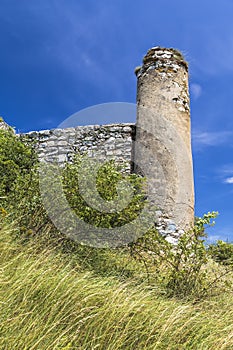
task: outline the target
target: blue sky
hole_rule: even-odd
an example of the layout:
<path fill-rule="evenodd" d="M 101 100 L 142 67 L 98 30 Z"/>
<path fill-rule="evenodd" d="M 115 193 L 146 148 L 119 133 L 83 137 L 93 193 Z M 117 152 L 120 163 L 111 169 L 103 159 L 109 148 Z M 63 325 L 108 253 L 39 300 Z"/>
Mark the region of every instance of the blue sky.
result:
<path fill-rule="evenodd" d="M 209 231 L 210 239 L 217 238 L 233 240 L 233 204 L 233 61 L 233 0 L 224 0 L 220 2 L 193 0 L 187 1 L 139 0 L 39 0 L 0 0 L 0 74 L 1 78 L 0 91 L 0 113 L 9 124 L 15 126 L 17 131 L 23 132 L 43 129 L 54 128 L 70 115 L 84 108 L 97 104 L 109 102 L 136 102 L 136 79 L 133 72 L 135 67 L 141 64 L 142 58 L 148 49 L 153 46 L 175 47 L 183 52 L 190 65 L 190 82 L 192 129 L 196 201 L 196 216 L 215 209 L 220 212 L 215 228 Z M 99 117 L 80 121 L 80 125 L 107 122 Z M 133 118 L 120 118 L 108 122 L 134 122 Z"/>

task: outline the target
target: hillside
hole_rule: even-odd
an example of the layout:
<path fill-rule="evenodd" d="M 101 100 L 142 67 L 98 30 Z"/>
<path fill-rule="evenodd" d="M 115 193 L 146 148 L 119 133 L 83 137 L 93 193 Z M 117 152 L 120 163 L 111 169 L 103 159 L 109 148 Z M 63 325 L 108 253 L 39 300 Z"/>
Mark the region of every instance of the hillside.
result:
<path fill-rule="evenodd" d="M 135 241 L 113 248 L 109 246 L 98 248 L 70 239 L 58 230 L 46 212 L 41 199 L 38 176 L 38 160 L 33 148 L 24 143 L 11 131 L 1 130 L 0 135 L 0 300 L 1 305 L 0 320 L 0 349 L 30 350 L 69 349 L 133 350 L 138 349 L 233 349 L 233 298 L 232 293 L 233 279 L 232 264 L 233 248 L 232 244 L 220 242 L 208 248 L 205 243 L 205 227 L 211 224 L 217 213 L 208 213 L 201 218 L 197 218 L 191 230 L 183 234 L 176 245 L 172 245 L 163 237 L 153 227 Z M 62 171 L 61 179 L 66 197 L 71 209 L 85 221 L 97 227 L 117 228 L 134 219 L 145 205 L 142 178 L 132 174 L 127 177 L 135 189 L 133 198 L 130 205 L 118 213 L 101 213 L 88 207 L 80 194 L 77 180 L 81 165 L 80 158 L 76 157 L 71 164 L 66 164 Z M 101 168 L 96 179 L 98 190 L 103 199 L 110 201 L 116 194 L 116 184 L 125 177 L 111 162 Z"/>
<path fill-rule="evenodd" d="M 231 294 L 225 292 L 196 303 L 163 297 L 157 289 L 145 283 L 135 283 L 135 279 L 128 278 L 124 281 L 118 276 L 102 276 L 90 270 L 81 268 L 74 260 L 69 263 L 62 253 L 56 247 L 50 248 L 42 248 L 38 242 L 33 244 L 28 243 L 23 245 L 15 240 L 14 228 L 1 224 L 0 257 L 1 282 L 0 287 L 1 313 L 0 317 L 1 321 L 0 344 L 0 349 L 64 349 L 115 349 L 229 349 L 233 348 L 233 298 Z"/>

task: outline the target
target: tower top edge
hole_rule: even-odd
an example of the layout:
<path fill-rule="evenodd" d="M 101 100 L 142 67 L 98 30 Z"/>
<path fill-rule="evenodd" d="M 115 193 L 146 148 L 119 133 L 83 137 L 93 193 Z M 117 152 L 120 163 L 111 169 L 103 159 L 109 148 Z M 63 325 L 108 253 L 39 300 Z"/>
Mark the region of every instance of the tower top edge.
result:
<path fill-rule="evenodd" d="M 180 51 L 174 48 L 166 48 L 158 46 L 155 46 L 148 50 L 146 54 L 143 59 L 143 63 L 142 66 L 139 66 L 135 68 L 135 73 L 138 78 L 142 73 L 143 73 L 149 69 L 157 69 L 157 70 L 166 72 L 166 70 L 172 70 L 175 72 L 181 67 L 185 69 L 188 73 L 188 64 L 183 55 Z"/>

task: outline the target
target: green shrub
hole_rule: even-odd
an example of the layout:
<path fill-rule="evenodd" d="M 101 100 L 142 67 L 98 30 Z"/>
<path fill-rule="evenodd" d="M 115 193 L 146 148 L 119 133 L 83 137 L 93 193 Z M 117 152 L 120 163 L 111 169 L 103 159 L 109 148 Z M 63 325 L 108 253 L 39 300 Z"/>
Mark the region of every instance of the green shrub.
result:
<path fill-rule="evenodd" d="M 63 172 L 63 186 L 66 197 L 71 207 L 80 218 L 92 225 L 96 227 L 101 227 L 110 228 L 122 226 L 136 218 L 142 209 L 145 203 L 145 195 L 143 191 L 143 179 L 135 174 L 126 174 L 123 172 L 124 168 L 122 166 L 118 165 L 112 160 L 107 162 L 99 169 L 96 180 L 96 187 L 99 194 L 102 199 L 107 202 L 116 199 L 118 194 L 117 195 L 116 187 L 119 182 L 123 180 L 127 181 L 133 187 L 133 197 L 129 204 L 122 210 L 114 212 L 100 212 L 102 211 L 91 207 L 85 200 L 80 193 L 79 181 L 80 171 L 82 166 L 85 166 L 85 162 L 83 162 L 83 157 L 79 155 L 76 155 L 73 160 L 72 164 L 66 164 L 66 167 Z M 93 194 L 91 189 L 89 192 L 88 180 L 85 188 L 86 192 L 85 194 L 88 199 L 92 199 Z M 90 170 L 90 181 L 92 181 L 92 175 Z"/>
<path fill-rule="evenodd" d="M 154 229 L 149 231 L 134 244 L 131 245 L 132 252 L 135 257 L 144 263 L 149 272 L 151 270 L 151 277 L 155 278 L 158 283 L 164 288 L 165 293 L 171 296 L 184 297 L 188 297 L 192 296 L 197 298 L 205 293 L 208 287 L 209 281 L 208 277 L 206 273 L 205 266 L 208 260 L 208 254 L 205 245 L 205 226 L 211 224 L 211 220 L 215 218 L 218 213 L 214 212 L 203 215 L 203 218 L 197 218 L 193 228 L 181 236 L 176 246 L 171 244 Z"/>
<path fill-rule="evenodd" d="M 214 244 L 210 244 L 208 247 L 208 252 L 213 259 L 217 262 L 224 265 L 228 265 L 233 266 L 233 244 L 228 242 L 225 242 L 221 240 L 219 240 Z"/>
<path fill-rule="evenodd" d="M 29 195 L 31 183 L 32 171 L 37 161 L 37 157 L 33 148 L 21 141 L 20 137 L 14 134 L 13 130 L 9 129 L 10 130 L 0 130 L 0 203 L 0 207 L 6 211 L 12 213 L 14 220 L 24 214 L 19 207 L 22 199 L 26 197 L 29 198 Z M 24 195 L 28 192 L 27 196 Z"/>
<path fill-rule="evenodd" d="M 30 172 L 31 169 L 36 160 L 36 156 L 34 150 L 23 143 L 22 143 L 19 137 L 14 134 L 12 130 L 0 130 L 0 196 L 5 197 L 11 194 L 14 190 L 15 185 L 19 177 L 22 177 Z"/>

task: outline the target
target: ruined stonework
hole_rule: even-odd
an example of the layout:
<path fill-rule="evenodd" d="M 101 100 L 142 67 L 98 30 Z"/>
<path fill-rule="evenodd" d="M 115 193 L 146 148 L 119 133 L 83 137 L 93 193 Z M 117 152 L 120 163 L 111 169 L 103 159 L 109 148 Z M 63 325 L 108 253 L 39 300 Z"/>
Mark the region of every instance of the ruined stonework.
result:
<path fill-rule="evenodd" d="M 158 210 L 154 219 L 155 225 L 160 233 L 167 237 L 168 241 L 175 243 L 184 230 L 192 225 L 194 218 L 194 196 L 192 158 L 190 136 L 190 115 L 188 81 L 188 65 L 178 50 L 155 47 L 148 51 L 143 60 L 143 65 L 135 70 L 137 78 L 137 113 L 136 124 L 123 124 L 82 126 L 73 128 L 47 130 L 28 133 L 26 137 L 37 142 L 36 146 L 40 160 L 51 162 L 55 161 L 62 165 L 65 161 L 69 161 L 74 153 L 86 153 L 90 156 L 102 160 L 115 159 L 118 163 L 126 163 L 126 171 L 133 171 L 146 176 L 149 180 L 148 191 L 148 198 Z"/>
<path fill-rule="evenodd" d="M 82 154 L 86 154 L 90 157 L 97 158 L 100 160 L 106 160 L 115 159 L 120 164 L 124 164 L 126 171 L 130 172 L 132 147 L 132 142 L 135 132 L 135 125 L 131 124 L 111 124 L 102 126 L 98 125 L 80 126 L 73 128 L 46 130 L 29 132 L 26 137 L 30 140 L 36 141 L 36 146 L 38 154 L 40 160 L 61 164 L 72 159 L 72 155 L 76 153 Z"/>
<path fill-rule="evenodd" d="M 177 50 L 158 47 L 154 47 L 148 51 L 144 58 L 142 67 L 138 67 L 135 72 L 137 77 L 137 110 L 136 133 L 136 143 L 134 151 L 135 170 L 143 173 L 145 168 L 151 184 L 150 198 L 155 204 L 163 209 L 168 218 L 172 219 L 180 228 L 188 228 L 194 217 L 194 201 L 193 174 L 190 131 L 190 115 L 188 81 L 188 67 L 182 55 Z M 141 151 L 142 145 L 151 152 Z M 137 164 L 141 164 L 141 169 L 137 169 Z"/>
<path fill-rule="evenodd" d="M 0 117 L 0 130 L 3 130 L 10 131 L 14 132 L 14 129 L 11 127 Z"/>

